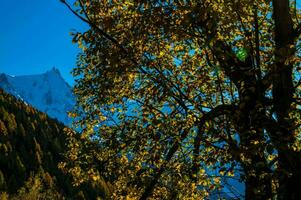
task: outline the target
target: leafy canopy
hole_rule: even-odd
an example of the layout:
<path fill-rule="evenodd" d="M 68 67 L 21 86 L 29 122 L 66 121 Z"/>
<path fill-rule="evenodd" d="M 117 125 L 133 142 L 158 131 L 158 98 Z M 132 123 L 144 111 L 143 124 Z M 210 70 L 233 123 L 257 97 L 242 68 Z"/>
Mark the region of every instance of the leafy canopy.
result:
<path fill-rule="evenodd" d="M 78 108 L 75 113 L 79 120 L 76 125 L 81 128 L 83 137 L 90 137 L 102 150 L 98 152 L 75 148 L 72 154 L 77 162 L 72 167 L 82 170 L 79 177 L 84 177 L 85 170 L 102 176 L 113 185 L 113 196 L 166 198 L 202 198 L 226 187 L 228 179 L 239 178 L 248 182 L 252 176 L 260 177 L 255 192 L 263 194 L 267 188 L 265 180 L 277 180 L 276 171 L 278 165 L 277 148 L 285 143 L 286 148 L 295 152 L 300 151 L 300 129 L 296 128 L 300 123 L 300 111 L 295 100 L 301 92 L 298 86 L 300 59 L 300 44 L 297 40 L 300 28 L 300 14 L 291 1 L 287 15 L 291 19 L 289 28 L 293 30 L 285 48 L 280 47 L 277 29 L 277 1 L 253 0 L 154 1 L 104 0 L 77 0 L 71 5 L 63 1 L 73 13 L 92 27 L 84 33 L 73 33 L 73 40 L 83 50 L 78 56 L 77 65 L 72 74 L 77 78 L 74 91 L 78 98 Z M 294 128 L 290 129 L 291 141 L 279 144 L 273 141 L 275 130 L 270 127 L 273 122 L 275 127 L 279 126 L 281 115 L 277 93 L 280 78 L 274 75 L 280 73 L 277 65 L 287 67 L 291 73 L 287 88 L 295 88 L 288 93 L 288 103 L 283 104 L 287 111 L 285 119 L 289 119 Z M 105 166 L 100 170 L 91 163 L 94 158 Z M 273 194 L 277 191 L 277 185 L 274 184 Z M 234 195 L 242 195 L 233 191 Z"/>

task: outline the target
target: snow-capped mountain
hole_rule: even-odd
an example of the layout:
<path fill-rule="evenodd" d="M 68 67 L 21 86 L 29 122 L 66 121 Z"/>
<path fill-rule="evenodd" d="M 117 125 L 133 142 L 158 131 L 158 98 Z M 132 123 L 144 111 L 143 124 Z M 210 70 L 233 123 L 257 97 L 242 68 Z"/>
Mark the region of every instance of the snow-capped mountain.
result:
<path fill-rule="evenodd" d="M 26 103 L 31 105 L 41 111 L 47 113 L 50 117 L 55 118 L 67 125 L 70 125 L 71 120 L 68 116 L 67 112 L 72 110 L 72 109 L 75 104 L 75 99 L 72 92 L 72 88 L 68 84 L 62 77 L 58 69 L 52 67 L 52 69 L 42 74 L 34 75 L 16 76 L 12 76 L 4 74 L 0 74 L 0 88 L 2 88 L 7 92 L 21 99 Z"/>

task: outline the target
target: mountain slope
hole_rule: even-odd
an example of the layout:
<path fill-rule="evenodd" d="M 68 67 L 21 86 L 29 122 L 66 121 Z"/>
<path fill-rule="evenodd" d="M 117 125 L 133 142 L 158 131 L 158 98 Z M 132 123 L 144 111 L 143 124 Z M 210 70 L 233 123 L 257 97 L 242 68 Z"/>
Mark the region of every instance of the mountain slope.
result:
<path fill-rule="evenodd" d="M 45 114 L 38 111 L 32 107 L 25 104 L 11 95 L 7 94 L 0 89 L 0 199 L 3 199 L 3 192 L 9 195 L 10 199 L 33 199 L 63 199 L 67 198 L 76 199 L 95 199 L 95 195 L 102 196 L 101 191 L 88 183 L 77 187 L 72 187 L 72 177 L 63 173 L 58 167 L 59 162 L 65 161 L 65 155 L 67 148 L 67 141 L 69 137 L 63 130 L 65 126 L 56 120 L 50 118 Z"/>
<path fill-rule="evenodd" d="M 57 68 L 52 68 L 52 69 L 42 74 L 37 75 L 15 76 L 11 76 L 4 74 L 0 74 L 0 88 L 2 88 L 7 92 L 11 94 L 29 104 L 33 106 L 39 110 L 48 114 L 49 116 L 57 119 L 65 124 L 70 124 L 71 120 L 66 113 L 72 109 L 75 103 L 75 99 L 73 95 L 71 87 L 69 86 L 61 76 Z"/>

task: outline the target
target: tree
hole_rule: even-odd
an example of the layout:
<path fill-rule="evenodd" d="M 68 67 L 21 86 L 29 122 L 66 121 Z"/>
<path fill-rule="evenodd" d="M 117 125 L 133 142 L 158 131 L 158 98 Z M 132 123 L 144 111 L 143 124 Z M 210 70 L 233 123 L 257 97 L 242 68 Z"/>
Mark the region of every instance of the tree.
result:
<path fill-rule="evenodd" d="M 283 0 L 259 0 L 149 1 L 119 1 L 77 0 L 72 7 L 66 0 L 61 1 L 78 17 L 90 26 L 89 30 L 83 33 L 74 33 L 74 41 L 82 48 L 82 52 L 78 57 L 78 65 L 72 73 L 77 77 L 74 91 L 78 98 L 78 108 L 76 112 L 79 119 L 77 124 L 82 130 L 82 134 L 98 142 L 103 151 L 99 152 L 98 159 L 106 164 L 108 170 L 102 174 L 113 183 L 116 195 L 125 195 L 138 197 L 142 199 L 159 196 L 184 198 L 184 191 L 190 189 L 189 195 L 204 196 L 223 187 L 221 181 L 236 172 L 240 173 L 240 177 L 245 183 L 245 199 L 269 199 L 275 197 L 282 199 L 294 199 L 301 195 L 297 188 L 301 176 L 300 129 L 300 43 L 299 39 L 301 31 L 300 14 L 295 1 Z M 109 174 L 116 171 L 114 178 Z"/>

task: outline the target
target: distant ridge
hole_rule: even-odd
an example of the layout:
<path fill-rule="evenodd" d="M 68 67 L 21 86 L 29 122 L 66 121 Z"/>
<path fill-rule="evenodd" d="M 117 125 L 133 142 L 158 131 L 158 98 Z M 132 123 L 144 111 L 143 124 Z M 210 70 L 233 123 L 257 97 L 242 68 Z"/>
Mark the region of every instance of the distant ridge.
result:
<path fill-rule="evenodd" d="M 47 113 L 50 117 L 55 118 L 67 125 L 71 125 L 71 119 L 68 117 L 67 112 L 72 110 L 75 103 L 75 99 L 71 87 L 62 77 L 59 70 L 54 67 L 50 70 L 49 70 L 42 74 L 34 75 L 12 76 L 2 73 L 0 75 L 0 88 L 9 93 L 22 100 L 26 103 L 31 105 L 41 111 Z"/>

